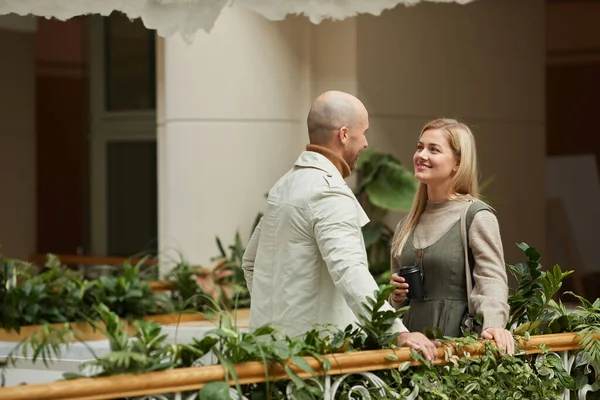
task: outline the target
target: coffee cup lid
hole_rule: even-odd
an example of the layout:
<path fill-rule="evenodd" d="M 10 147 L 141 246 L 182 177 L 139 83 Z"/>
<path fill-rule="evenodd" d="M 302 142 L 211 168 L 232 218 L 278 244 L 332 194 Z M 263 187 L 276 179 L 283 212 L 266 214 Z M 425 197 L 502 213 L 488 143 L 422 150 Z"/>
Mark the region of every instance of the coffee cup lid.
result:
<path fill-rule="evenodd" d="M 416 265 L 412 265 L 410 266 L 406 266 L 402 267 L 398 270 L 398 274 L 402 274 L 400 275 L 416 272 L 420 270 L 418 266 Z"/>

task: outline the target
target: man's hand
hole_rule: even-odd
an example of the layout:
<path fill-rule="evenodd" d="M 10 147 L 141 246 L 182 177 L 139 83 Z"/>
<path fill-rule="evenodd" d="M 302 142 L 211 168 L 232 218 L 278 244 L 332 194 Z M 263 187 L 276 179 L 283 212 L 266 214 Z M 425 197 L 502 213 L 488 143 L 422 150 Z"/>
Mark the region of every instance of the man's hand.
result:
<path fill-rule="evenodd" d="M 437 353 L 436 348 L 442 345 L 437 341 L 428 339 L 424 334 L 417 332 L 403 332 L 398 335 L 398 346 L 403 347 L 407 346 L 412 348 L 416 350 L 422 350 L 424 358 L 430 362 L 433 362 L 437 357 Z"/>
<path fill-rule="evenodd" d="M 396 274 L 392 274 L 392 278 L 390 282 L 391 285 L 395 286 L 395 289 L 391 296 L 393 301 L 399 305 L 407 300 L 407 296 L 409 284 L 405 282 L 404 278 Z"/>
<path fill-rule="evenodd" d="M 513 336 L 511 332 L 505 329 L 501 328 L 486 328 L 481 334 L 482 338 L 490 340 L 495 340 L 497 346 L 499 350 L 505 352 L 510 355 L 514 355 L 514 340 Z"/>

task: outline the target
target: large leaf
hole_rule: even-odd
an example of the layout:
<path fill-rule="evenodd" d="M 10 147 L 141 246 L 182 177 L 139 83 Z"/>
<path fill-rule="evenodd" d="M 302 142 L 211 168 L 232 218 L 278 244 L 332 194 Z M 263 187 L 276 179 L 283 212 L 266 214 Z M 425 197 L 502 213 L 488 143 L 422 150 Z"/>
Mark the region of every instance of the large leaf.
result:
<path fill-rule="evenodd" d="M 226 400 L 231 399 L 229 392 L 229 386 L 224 382 L 210 382 L 203 387 L 199 392 L 199 398 L 202 400 Z"/>
<path fill-rule="evenodd" d="M 401 165 L 394 163 L 387 163 L 381 166 L 380 171 L 367 188 L 366 192 L 370 201 L 376 206 L 395 211 L 407 211 L 411 208 L 414 198 L 417 186 L 417 182 L 413 175 Z"/>
<path fill-rule="evenodd" d="M 379 241 L 384 231 L 381 223 L 376 222 L 372 221 L 363 227 L 362 231 L 366 248 L 368 248 Z"/>
<path fill-rule="evenodd" d="M 361 163 L 357 164 L 356 172 L 359 174 L 358 185 L 355 190 L 357 194 L 364 192 L 365 188 L 369 186 L 371 182 L 378 174 L 382 165 L 390 162 L 390 156 L 381 153 L 371 152 L 363 158 L 361 155 L 361 159 L 366 159 Z"/>
<path fill-rule="evenodd" d="M 355 169 L 357 171 L 361 171 L 374 167 L 372 166 L 376 164 L 383 158 L 387 156 L 382 153 L 376 151 L 372 149 L 366 149 L 360 152 L 360 156 Z"/>

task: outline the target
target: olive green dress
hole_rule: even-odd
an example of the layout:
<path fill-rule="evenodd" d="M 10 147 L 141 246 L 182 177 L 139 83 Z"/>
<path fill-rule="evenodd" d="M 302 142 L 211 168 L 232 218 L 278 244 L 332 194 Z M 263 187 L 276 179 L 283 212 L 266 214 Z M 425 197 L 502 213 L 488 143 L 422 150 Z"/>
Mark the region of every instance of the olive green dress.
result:
<path fill-rule="evenodd" d="M 404 324 L 410 332 L 421 332 L 427 327 L 431 328 L 439 327 L 445 336 L 456 337 L 462 336 L 461 325 L 468 309 L 467 302 L 464 253 L 461 238 L 460 219 L 439 240 L 427 247 L 420 249 L 414 248 L 413 232 L 411 233 L 403 250 L 395 264 L 399 266 L 420 265 L 423 272 L 424 299 L 410 299 L 410 308 L 404 316 Z M 489 210 L 488 206 L 482 202 L 477 201 L 472 203 L 467 214 L 467 232 L 476 213 L 482 210 Z M 475 267 L 472 255 L 469 251 L 471 268 Z"/>

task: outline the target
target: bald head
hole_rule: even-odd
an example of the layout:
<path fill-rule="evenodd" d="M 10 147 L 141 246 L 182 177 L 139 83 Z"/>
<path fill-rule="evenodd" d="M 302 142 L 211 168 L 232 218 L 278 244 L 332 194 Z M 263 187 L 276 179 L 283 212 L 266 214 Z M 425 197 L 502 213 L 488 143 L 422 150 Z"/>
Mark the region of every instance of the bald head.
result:
<path fill-rule="evenodd" d="M 320 95 L 312 104 L 307 120 L 309 139 L 311 144 L 326 145 L 332 140 L 338 130 L 343 126 L 350 128 L 356 125 L 360 120 L 362 116 L 366 114 L 366 109 L 360 100 L 350 94 L 338 91 L 329 91 Z"/>

